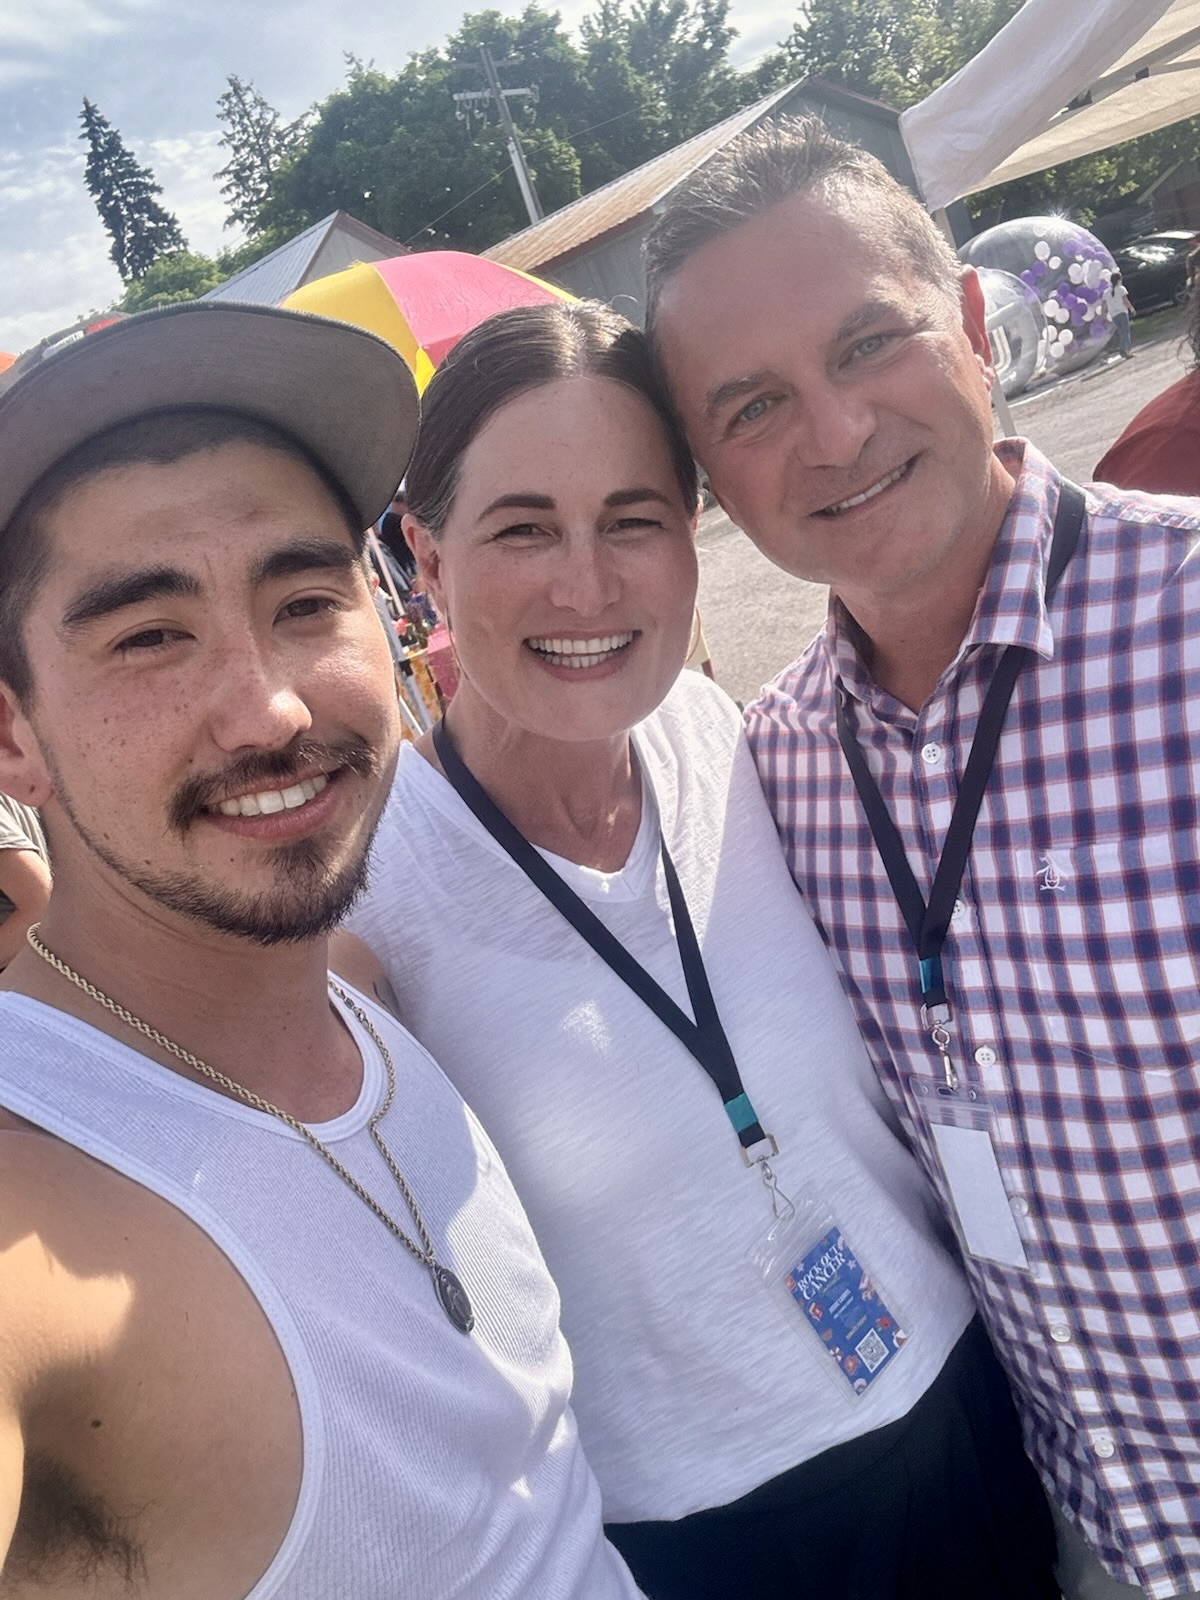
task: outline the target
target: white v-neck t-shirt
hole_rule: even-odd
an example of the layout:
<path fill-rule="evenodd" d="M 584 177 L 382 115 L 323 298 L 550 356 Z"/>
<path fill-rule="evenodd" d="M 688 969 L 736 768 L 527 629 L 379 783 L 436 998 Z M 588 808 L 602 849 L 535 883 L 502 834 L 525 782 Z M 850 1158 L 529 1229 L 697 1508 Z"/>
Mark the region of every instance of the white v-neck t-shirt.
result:
<path fill-rule="evenodd" d="M 575 1360 L 575 1413 L 610 1521 L 670 1520 L 731 1501 L 826 1449 L 902 1417 L 928 1388 L 973 1314 L 968 1292 L 923 1177 L 896 1130 L 833 967 L 786 868 L 732 701 L 706 679 L 686 673 L 634 736 L 648 802 L 626 866 L 608 874 L 549 856 L 564 878 L 682 1008 L 691 1015 L 658 848 L 660 822 L 691 913 L 720 1015 L 756 1111 L 781 1148 L 773 1166 L 785 1193 L 816 1193 L 906 1327 L 910 1340 L 863 1395 L 855 1395 L 803 1320 L 768 1292 L 748 1253 L 772 1219 L 760 1174 L 748 1169 L 716 1088 L 689 1052 L 584 942 L 477 821 L 447 781 L 406 745 L 374 849 L 371 888 L 349 923 L 385 963 L 409 1025 L 474 1108 L 501 1152 L 561 1292 L 564 1328 Z"/>

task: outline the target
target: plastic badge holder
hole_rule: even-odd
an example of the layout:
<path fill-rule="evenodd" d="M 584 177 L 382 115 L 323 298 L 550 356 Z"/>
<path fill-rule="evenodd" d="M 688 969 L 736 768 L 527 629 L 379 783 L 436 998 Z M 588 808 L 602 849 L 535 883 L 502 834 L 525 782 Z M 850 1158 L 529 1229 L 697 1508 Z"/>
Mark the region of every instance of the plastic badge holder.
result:
<path fill-rule="evenodd" d="M 962 1081 L 954 1090 L 936 1079 L 918 1076 L 910 1080 L 914 1098 L 927 1125 L 953 1202 L 957 1234 L 966 1252 L 973 1257 L 1022 1270 L 1029 1270 L 1029 1254 L 1013 1215 L 1012 1204 L 1004 1185 L 992 1136 L 994 1113 L 982 1088 Z"/>
<path fill-rule="evenodd" d="M 815 1339 L 829 1358 L 827 1369 L 843 1394 L 861 1396 L 890 1367 L 908 1340 L 908 1332 L 889 1301 L 884 1300 L 861 1259 L 826 1207 L 813 1196 L 800 1196 L 753 1245 L 750 1256 L 771 1293 L 802 1337 Z"/>

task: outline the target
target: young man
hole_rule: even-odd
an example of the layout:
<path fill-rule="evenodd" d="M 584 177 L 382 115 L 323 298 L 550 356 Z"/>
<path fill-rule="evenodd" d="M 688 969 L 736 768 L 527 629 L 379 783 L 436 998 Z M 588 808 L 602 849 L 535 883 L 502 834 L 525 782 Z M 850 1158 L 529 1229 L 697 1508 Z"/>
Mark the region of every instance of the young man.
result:
<path fill-rule="evenodd" d="M 750 735 L 796 880 L 820 921 L 892 1099 L 961 1236 L 977 1297 L 1020 1397 L 1029 1446 L 1062 1515 L 1060 1573 L 1070 1596 L 1195 1593 L 1200 1586 L 1200 1172 L 1196 1152 L 1200 972 L 1196 931 L 1200 889 L 1200 571 L 1190 556 L 1200 534 L 1200 509 L 1097 489 L 1081 497 L 1024 441 L 991 443 L 991 362 L 981 292 L 916 203 L 874 160 L 812 123 L 784 123 L 740 139 L 670 202 L 648 245 L 650 327 L 695 448 L 726 511 L 780 567 L 833 588 L 827 629 L 747 714 Z"/>
<path fill-rule="evenodd" d="M 388 347 L 353 328 L 291 313 L 198 303 L 124 321 L 45 361 L 0 398 L 0 788 L 42 811 L 56 870 L 49 907 L 0 984 L 0 1592 L 9 1596 L 138 1594 L 175 1600 L 334 1596 L 631 1597 L 637 1591 L 600 1533 L 598 1494 L 576 1443 L 555 1292 L 498 1159 L 473 1118 L 426 1055 L 385 1014 L 326 979 L 326 934 L 356 895 L 397 752 L 397 715 L 387 651 L 361 560 L 362 532 L 386 505 L 416 435 L 417 405 L 408 369 Z"/>

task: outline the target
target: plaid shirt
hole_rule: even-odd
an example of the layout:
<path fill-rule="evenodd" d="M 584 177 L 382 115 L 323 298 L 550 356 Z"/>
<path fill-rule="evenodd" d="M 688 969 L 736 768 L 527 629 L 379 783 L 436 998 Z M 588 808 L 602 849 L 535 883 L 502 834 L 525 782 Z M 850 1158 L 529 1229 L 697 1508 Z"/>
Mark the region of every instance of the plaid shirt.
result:
<path fill-rule="evenodd" d="M 1030 1263 L 1027 1271 L 968 1257 L 972 1285 L 1018 1393 L 1029 1448 L 1050 1489 L 1115 1576 L 1160 1597 L 1200 1589 L 1200 639 L 1200 502 L 1145 497 L 1092 485 L 1081 540 L 1047 612 L 1041 592 L 1060 478 L 1030 445 L 1008 440 L 998 450 L 1018 481 L 966 639 L 919 714 L 872 683 L 837 603 L 814 645 L 747 710 L 748 732 L 794 875 L 836 960 L 888 1093 L 950 1215 L 954 1210 L 911 1079 L 937 1080 L 941 1061 L 921 1022 L 917 961 L 838 744 L 833 697 L 840 681 L 854 698 L 859 741 L 927 898 L 986 689 L 1002 649 L 1012 641 L 1035 652 L 1016 684 L 943 955 L 954 1014 L 951 1051 L 962 1079 L 981 1088 L 994 1113 L 993 1136 L 1003 1181 Z"/>

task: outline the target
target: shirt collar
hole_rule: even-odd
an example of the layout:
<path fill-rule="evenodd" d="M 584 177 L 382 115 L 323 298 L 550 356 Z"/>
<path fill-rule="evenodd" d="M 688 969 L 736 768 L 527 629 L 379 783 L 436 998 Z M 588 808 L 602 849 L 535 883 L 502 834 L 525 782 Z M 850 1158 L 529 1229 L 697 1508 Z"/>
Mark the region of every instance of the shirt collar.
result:
<path fill-rule="evenodd" d="M 953 673 L 966 655 L 984 645 L 1021 645 L 1048 659 L 1054 654 L 1054 637 L 1044 601 L 1045 572 L 1062 479 L 1050 462 L 1025 439 L 1001 439 L 995 446 L 996 456 L 1016 481 L 996 542 L 988 571 L 971 622 L 955 660 L 948 672 Z M 855 698 L 874 704 L 880 694 L 864 663 L 860 646 L 861 632 L 840 601 L 832 599 L 825 632 L 825 647 L 836 675 Z"/>

